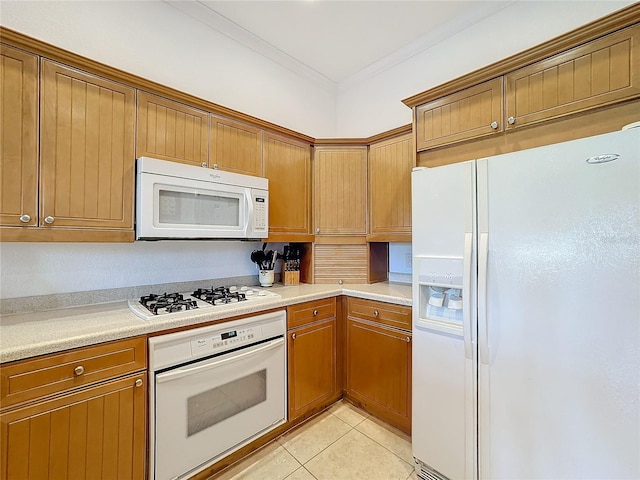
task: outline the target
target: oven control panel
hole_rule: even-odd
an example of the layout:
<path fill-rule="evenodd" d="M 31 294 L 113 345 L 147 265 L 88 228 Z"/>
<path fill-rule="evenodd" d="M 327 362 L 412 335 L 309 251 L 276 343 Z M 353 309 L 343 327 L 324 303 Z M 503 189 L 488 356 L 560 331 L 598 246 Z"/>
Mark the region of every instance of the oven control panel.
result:
<path fill-rule="evenodd" d="M 242 328 L 218 332 L 212 334 L 191 339 L 191 357 L 198 357 L 208 353 L 228 350 L 256 342 L 262 338 L 262 330 L 260 326 L 251 326 Z"/>

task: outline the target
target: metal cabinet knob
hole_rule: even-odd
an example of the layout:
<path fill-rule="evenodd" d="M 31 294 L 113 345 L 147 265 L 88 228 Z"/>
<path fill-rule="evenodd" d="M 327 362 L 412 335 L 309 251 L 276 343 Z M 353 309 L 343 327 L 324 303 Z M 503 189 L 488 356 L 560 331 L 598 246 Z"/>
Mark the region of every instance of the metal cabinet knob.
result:
<path fill-rule="evenodd" d="M 44 222 L 48 224 L 50 224 L 54 223 L 55 218 L 52 216 L 48 216 L 44 218 Z"/>
<path fill-rule="evenodd" d="M 494 121 L 490 124 L 491 129 L 497 130 L 499 125 L 498 122 Z"/>
<path fill-rule="evenodd" d="M 409 343 L 411 342 L 411 337 L 407 336 L 406 338 L 406 342 Z"/>
<path fill-rule="evenodd" d="M 141 379 L 136 379 L 135 383 L 135 387 L 141 387 L 143 384 L 143 380 Z"/>
<path fill-rule="evenodd" d="M 320 228 L 316 228 L 315 232 L 317 233 L 315 234 L 319 234 L 320 232 Z"/>
<path fill-rule="evenodd" d="M 207 168 L 208 166 L 206 162 L 202 162 L 201 165 L 202 167 Z"/>
<path fill-rule="evenodd" d="M 374 310 L 374 317 L 378 317 L 379 313 L 377 310 Z"/>
<path fill-rule="evenodd" d="M 77 377 L 78 376 L 83 374 L 85 369 L 84 368 L 82 365 L 80 365 L 76 367 L 75 366 L 74 373 Z"/>
<path fill-rule="evenodd" d="M 515 117 L 511 116 L 507 119 L 507 122 L 511 125 L 513 125 L 514 124 L 516 120 L 515 121 Z"/>
<path fill-rule="evenodd" d="M 293 341 L 294 340 L 296 339 L 296 335 L 294 332 L 291 337 Z"/>
<path fill-rule="evenodd" d="M 24 214 L 20 216 L 19 219 L 21 222 L 26 223 L 30 222 L 31 218 L 30 215 Z"/>
<path fill-rule="evenodd" d="M 214 164 L 213 164 L 212 168 L 214 169 L 218 169 L 219 167 L 220 166 L 216 163 Z"/>
<path fill-rule="evenodd" d="M 339 281 L 338 279 L 338 284 L 341 285 L 343 284 L 343 280 L 341 278 Z"/>
<path fill-rule="evenodd" d="M 317 316 L 318 314 L 318 310 L 314 310 L 313 313 L 314 316 Z"/>

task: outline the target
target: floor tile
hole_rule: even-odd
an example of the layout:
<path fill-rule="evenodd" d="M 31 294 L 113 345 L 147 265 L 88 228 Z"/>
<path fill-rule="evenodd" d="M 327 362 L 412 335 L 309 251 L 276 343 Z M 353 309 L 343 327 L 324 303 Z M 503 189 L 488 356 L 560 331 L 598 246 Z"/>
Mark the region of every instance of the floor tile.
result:
<path fill-rule="evenodd" d="M 274 441 L 251 455 L 229 469 L 220 476 L 216 477 L 216 480 L 280 480 L 284 479 L 301 467 L 294 457 L 280 445 Z"/>
<path fill-rule="evenodd" d="M 286 478 L 285 480 L 315 480 L 315 479 L 304 467 L 300 467 L 300 468 Z"/>
<path fill-rule="evenodd" d="M 369 417 L 357 426 L 356 429 L 397 455 L 408 463 L 413 465 L 412 447 L 410 437 L 398 430 L 373 417 Z"/>
<path fill-rule="evenodd" d="M 348 402 L 340 401 L 333 405 L 329 410 L 329 412 L 336 416 L 349 425 L 354 427 L 363 421 L 368 417 L 367 413 L 355 407 Z"/>
<path fill-rule="evenodd" d="M 352 428 L 336 416 L 325 413 L 290 433 L 284 435 L 278 440 L 283 447 L 299 462 L 303 464 L 347 433 Z"/>
<path fill-rule="evenodd" d="M 409 464 L 359 431 L 353 429 L 341 438 L 305 464 L 305 468 L 315 477 L 319 480 L 335 480 L 356 479 L 379 480 L 406 480 L 413 470 L 413 466 Z"/>

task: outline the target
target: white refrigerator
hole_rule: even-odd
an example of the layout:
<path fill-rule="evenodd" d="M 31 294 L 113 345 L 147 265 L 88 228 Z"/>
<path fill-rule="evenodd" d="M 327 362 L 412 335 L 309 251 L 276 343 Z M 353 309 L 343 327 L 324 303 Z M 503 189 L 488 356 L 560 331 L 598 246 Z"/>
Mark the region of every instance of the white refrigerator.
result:
<path fill-rule="evenodd" d="M 412 443 L 418 476 L 429 480 L 452 479 L 510 480 L 533 479 L 640 479 L 640 127 L 598 136 L 467 162 L 432 168 L 416 168 L 412 174 L 413 270 L 413 382 Z"/>

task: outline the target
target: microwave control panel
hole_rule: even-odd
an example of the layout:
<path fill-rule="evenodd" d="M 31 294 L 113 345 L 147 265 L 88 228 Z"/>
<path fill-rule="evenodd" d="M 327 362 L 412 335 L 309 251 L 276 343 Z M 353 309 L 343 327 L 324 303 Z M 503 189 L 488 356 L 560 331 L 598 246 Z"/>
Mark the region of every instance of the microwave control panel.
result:
<path fill-rule="evenodd" d="M 254 205 L 254 231 L 267 231 L 267 216 L 268 212 L 267 197 L 263 195 L 253 195 Z"/>

